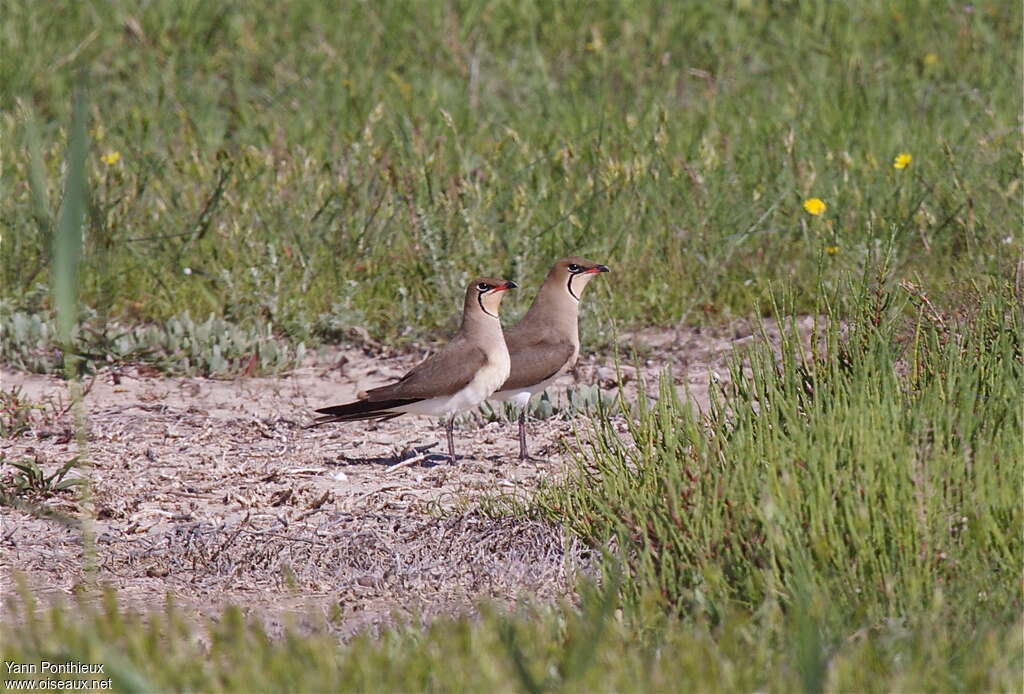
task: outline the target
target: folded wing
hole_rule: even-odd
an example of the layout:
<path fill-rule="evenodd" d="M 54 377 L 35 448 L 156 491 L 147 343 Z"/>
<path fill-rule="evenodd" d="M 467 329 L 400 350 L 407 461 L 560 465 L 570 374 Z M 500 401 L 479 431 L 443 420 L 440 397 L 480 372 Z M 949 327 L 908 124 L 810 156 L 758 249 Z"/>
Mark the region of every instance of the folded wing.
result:
<path fill-rule="evenodd" d="M 427 399 L 454 395 L 469 384 L 477 373 L 487 362 L 487 356 L 483 349 L 464 340 L 455 339 L 439 352 L 426 359 L 407 373 L 396 383 L 368 390 L 359 401 L 315 410 L 322 416 L 313 421 L 313 425 L 342 421 L 373 420 L 387 420 L 403 414 L 402 408 Z"/>
<path fill-rule="evenodd" d="M 511 360 L 511 369 L 509 377 L 499 389 L 501 391 L 528 388 L 543 382 L 554 376 L 567 365 L 575 353 L 575 348 L 571 341 L 554 338 L 510 331 L 506 338 Z"/>

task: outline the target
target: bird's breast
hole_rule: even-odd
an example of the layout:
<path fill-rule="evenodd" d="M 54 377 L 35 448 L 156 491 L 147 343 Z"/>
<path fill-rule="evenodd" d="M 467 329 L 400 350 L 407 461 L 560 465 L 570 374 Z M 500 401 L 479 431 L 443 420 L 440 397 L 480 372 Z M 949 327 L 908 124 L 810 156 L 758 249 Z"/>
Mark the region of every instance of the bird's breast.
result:
<path fill-rule="evenodd" d="M 486 399 L 508 379 L 511 371 L 511 361 L 507 349 L 495 351 L 488 355 L 488 359 L 484 366 L 479 370 L 474 380 L 477 391 L 485 394 L 481 397 Z"/>

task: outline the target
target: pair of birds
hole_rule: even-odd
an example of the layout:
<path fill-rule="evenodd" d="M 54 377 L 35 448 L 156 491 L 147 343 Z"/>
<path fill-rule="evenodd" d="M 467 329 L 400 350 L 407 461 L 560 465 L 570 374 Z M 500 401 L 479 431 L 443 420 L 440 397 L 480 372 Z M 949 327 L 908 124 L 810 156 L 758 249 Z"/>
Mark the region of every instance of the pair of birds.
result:
<path fill-rule="evenodd" d="M 475 407 L 488 399 L 510 401 L 520 408 L 519 423 L 520 460 L 528 459 L 526 439 L 526 409 L 531 396 L 542 391 L 574 365 L 579 354 L 578 305 L 584 288 L 594 276 L 609 271 L 607 266 L 577 257 L 558 260 L 552 267 L 528 312 L 515 326 L 503 332 L 497 313 L 505 291 L 518 287 L 513 281 L 483 277 L 473 280 L 466 291 L 462 322 L 459 331 L 445 347 L 422 362 L 393 384 L 359 393 L 357 401 L 316 410 L 319 415 L 312 425 L 361 420 L 387 420 L 406 414 L 432 415 L 446 418 L 447 443 L 451 462 L 455 461 L 453 423 L 455 414 Z"/>

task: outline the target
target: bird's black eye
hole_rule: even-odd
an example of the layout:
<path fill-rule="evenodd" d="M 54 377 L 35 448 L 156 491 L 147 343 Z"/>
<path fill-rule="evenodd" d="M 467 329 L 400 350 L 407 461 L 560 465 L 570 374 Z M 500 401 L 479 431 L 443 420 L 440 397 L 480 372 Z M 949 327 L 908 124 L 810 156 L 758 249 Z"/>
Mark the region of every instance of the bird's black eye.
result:
<path fill-rule="evenodd" d="M 581 272 L 582 268 L 578 265 L 574 263 L 568 266 L 568 270 L 573 273 Z"/>
<path fill-rule="evenodd" d="M 486 292 L 492 288 L 489 284 L 482 282 L 478 283 L 477 287 L 478 291 L 482 292 Z"/>

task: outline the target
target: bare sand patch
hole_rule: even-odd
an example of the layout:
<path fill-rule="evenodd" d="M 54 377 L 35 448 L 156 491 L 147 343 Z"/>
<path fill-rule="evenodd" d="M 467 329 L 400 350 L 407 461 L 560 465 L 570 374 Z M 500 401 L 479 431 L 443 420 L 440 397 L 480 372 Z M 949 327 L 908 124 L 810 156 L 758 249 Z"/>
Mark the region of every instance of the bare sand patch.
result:
<path fill-rule="evenodd" d="M 593 554 L 554 525 L 518 518 L 492 518 L 477 507 L 482 495 L 522 495 L 566 470 L 566 448 L 577 446 L 574 430 L 585 436 L 586 418 L 554 418 L 530 423 L 531 452 L 541 459 L 519 463 L 514 424 L 467 418 L 456 429 L 457 465 L 445 462 L 442 425 L 427 418 L 405 417 L 382 423 L 354 423 L 306 429 L 315 408 L 348 400 L 360 390 L 398 377 L 424 355 L 407 355 L 381 360 L 356 348 L 323 352 L 316 362 L 281 377 L 223 380 L 158 376 L 144 367 L 108 369 L 87 380 L 88 450 L 94 489 L 96 553 L 99 582 L 115 587 L 126 604 L 156 607 L 168 596 L 214 614 L 227 604 L 241 605 L 275 623 L 308 613 L 325 616 L 342 634 L 406 617 L 452 613 L 485 598 L 510 604 L 522 599 L 551 600 L 572 595 L 580 573 L 593 571 Z M 641 389 L 654 398 L 660 372 L 670 367 L 676 385 L 700 408 L 707 408 L 709 389 L 728 377 L 726 363 L 733 350 L 760 338 L 749 324 L 737 323 L 717 330 L 648 330 L 623 336 L 621 346 L 642 356 L 616 369 L 609 355 L 589 355 L 555 386 L 555 395 L 581 383 L 613 388 L 621 376 L 631 397 Z M 0 590 L 9 593 L 19 572 L 38 596 L 69 596 L 83 580 L 81 535 L 76 528 L 0 506 Z M 19 388 L 25 399 L 48 404 L 24 435 L 0 441 L 0 455 L 6 461 L 33 459 L 50 472 L 77 455 L 73 421 L 65 409 L 67 385 L 60 379 L 0 369 L 3 389 Z M 61 493 L 43 502 L 50 509 L 76 517 L 80 513 L 74 493 Z M 769 322 L 769 340 L 777 341 L 777 329 Z"/>

